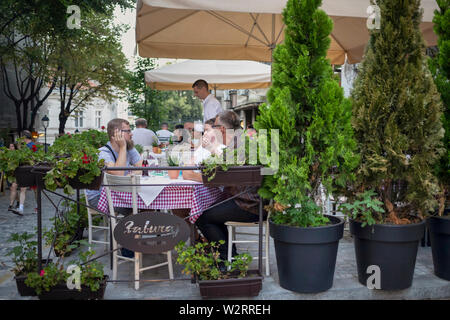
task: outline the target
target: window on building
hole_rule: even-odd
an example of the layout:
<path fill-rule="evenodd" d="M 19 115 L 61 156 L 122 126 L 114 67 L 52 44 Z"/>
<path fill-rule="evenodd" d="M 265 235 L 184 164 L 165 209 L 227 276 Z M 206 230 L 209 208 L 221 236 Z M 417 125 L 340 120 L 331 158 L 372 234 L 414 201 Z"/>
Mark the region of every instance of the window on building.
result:
<path fill-rule="evenodd" d="M 95 124 L 96 128 L 101 128 L 101 113 L 103 112 L 99 111 L 95 111 Z"/>
<path fill-rule="evenodd" d="M 83 127 L 83 111 L 76 111 L 75 114 L 75 126 L 76 128 L 80 128 Z"/>

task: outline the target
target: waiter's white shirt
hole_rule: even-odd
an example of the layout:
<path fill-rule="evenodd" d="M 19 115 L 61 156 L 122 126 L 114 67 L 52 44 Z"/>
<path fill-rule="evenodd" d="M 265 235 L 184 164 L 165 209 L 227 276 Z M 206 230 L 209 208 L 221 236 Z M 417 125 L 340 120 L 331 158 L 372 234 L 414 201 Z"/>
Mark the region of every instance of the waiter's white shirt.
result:
<path fill-rule="evenodd" d="M 215 97 L 213 94 L 209 94 L 203 101 L 203 105 L 204 113 L 203 123 L 207 122 L 206 121 L 216 117 L 219 113 L 223 111 L 223 109 L 220 103 Z"/>

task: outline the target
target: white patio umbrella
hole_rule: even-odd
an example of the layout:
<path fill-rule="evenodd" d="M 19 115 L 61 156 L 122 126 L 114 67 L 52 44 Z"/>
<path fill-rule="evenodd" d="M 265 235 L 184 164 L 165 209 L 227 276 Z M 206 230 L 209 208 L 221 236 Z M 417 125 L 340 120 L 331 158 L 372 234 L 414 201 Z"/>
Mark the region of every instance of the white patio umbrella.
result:
<path fill-rule="evenodd" d="M 160 68 L 151 70 L 145 72 L 145 81 L 151 88 L 161 90 L 192 90 L 192 84 L 199 79 L 207 80 L 210 88 L 215 90 L 232 89 L 250 89 L 265 88 L 270 86 L 271 78 L 271 67 L 265 64 L 253 61 L 227 60 L 188 60 L 183 62 L 164 66 Z"/>
<path fill-rule="evenodd" d="M 284 40 L 284 25 L 282 21 L 282 11 L 288 0 L 140 0 L 137 5 L 136 40 L 140 57 L 237 60 L 271 61 L 273 48 Z M 328 57 L 332 64 L 344 64 L 346 55 L 349 63 L 360 62 L 369 37 L 367 26 L 369 0 L 323 0 L 322 9 L 330 16 L 334 23 Z M 438 8 L 435 0 L 422 0 L 421 5 L 424 11 L 421 27 L 427 46 L 436 45 L 437 39 L 432 29 L 433 25 L 432 21 L 434 9 Z"/>

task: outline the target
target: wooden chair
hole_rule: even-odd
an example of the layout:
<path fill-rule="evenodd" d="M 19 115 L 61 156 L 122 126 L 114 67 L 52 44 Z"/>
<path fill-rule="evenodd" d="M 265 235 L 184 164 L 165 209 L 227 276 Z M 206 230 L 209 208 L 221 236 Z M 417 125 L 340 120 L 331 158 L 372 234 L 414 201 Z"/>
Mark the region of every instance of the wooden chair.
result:
<path fill-rule="evenodd" d="M 88 234 L 89 250 L 91 250 L 93 244 L 104 244 L 106 250 L 110 246 L 109 236 L 110 228 L 109 221 L 108 217 L 103 215 L 103 226 L 98 226 L 93 224 L 93 217 L 101 214 L 87 207 L 88 223 Z M 93 233 L 100 231 L 104 233 L 104 240 L 93 240 Z M 85 189 L 84 191 L 86 203 L 89 206 L 88 198 Z"/>
<path fill-rule="evenodd" d="M 108 202 L 110 214 L 114 214 L 116 217 L 120 217 L 114 209 L 110 191 L 128 192 L 132 192 L 132 206 L 133 214 L 138 214 L 137 201 L 137 194 L 140 189 L 139 182 L 140 184 L 140 176 L 130 175 L 132 176 L 118 176 L 105 173 L 104 176 L 104 185 L 115 185 L 113 186 L 105 186 Z M 169 278 L 173 280 L 173 273 L 172 256 L 171 251 L 165 252 L 167 256 L 167 262 L 165 262 L 145 267 L 142 266 L 142 253 L 136 252 L 135 251 L 134 258 L 125 257 L 119 254 L 117 241 L 113 237 L 112 241 L 113 247 L 113 280 L 117 280 L 117 268 L 120 260 L 131 262 L 134 262 L 135 270 L 135 289 L 139 290 L 140 282 L 139 284 L 140 274 L 144 271 L 164 266 L 168 266 Z M 111 226 L 113 231 L 117 223 L 117 219 L 111 218 Z M 132 186 L 120 186 L 122 185 L 134 185 Z"/>
<path fill-rule="evenodd" d="M 233 244 L 242 243 L 259 243 L 259 233 L 239 232 L 235 231 L 237 227 L 255 228 L 259 228 L 259 222 L 242 222 L 228 221 L 224 223 L 226 224 L 228 231 L 228 260 L 231 264 L 232 258 L 232 248 Z M 265 264 L 265 272 L 266 276 L 270 276 L 269 245 L 269 219 L 270 213 L 268 213 L 267 219 L 263 222 L 264 244 L 264 254 L 262 258 Z M 255 240 L 236 240 L 236 234 L 256 236 L 258 238 Z M 258 260 L 258 256 L 252 258 Z"/>

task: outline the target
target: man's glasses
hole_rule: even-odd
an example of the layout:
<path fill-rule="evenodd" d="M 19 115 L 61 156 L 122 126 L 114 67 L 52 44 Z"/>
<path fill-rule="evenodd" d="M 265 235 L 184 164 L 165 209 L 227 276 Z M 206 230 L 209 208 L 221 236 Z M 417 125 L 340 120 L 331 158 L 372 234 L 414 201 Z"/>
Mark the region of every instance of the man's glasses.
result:
<path fill-rule="evenodd" d="M 131 133 L 131 132 L 130 128 L 129 130 L 121 130 L 121 132 Z"/>

